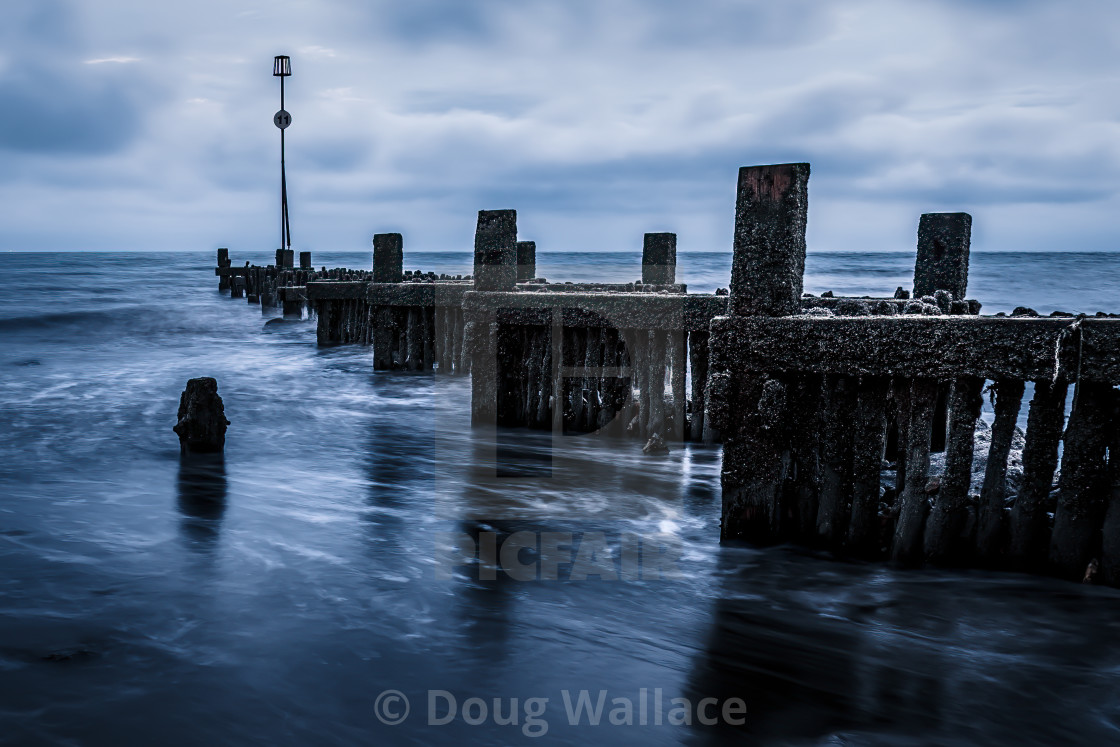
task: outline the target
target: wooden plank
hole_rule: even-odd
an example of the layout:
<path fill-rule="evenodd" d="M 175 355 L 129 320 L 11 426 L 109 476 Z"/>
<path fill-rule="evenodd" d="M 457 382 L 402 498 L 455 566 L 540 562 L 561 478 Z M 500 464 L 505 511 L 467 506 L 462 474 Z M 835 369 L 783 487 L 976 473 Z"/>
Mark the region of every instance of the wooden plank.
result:
<path fill-rule="evenodd" d="M 1088 564 L 1099 556 L 1101 528 L 1107 506 L 1109 484 L 1106 458 L 1110 437 L 1110 429 L 1114 427 L 1112 416 L 1115 394 L 1110 385 L 1081 382 L 1077 387 L 1064 439 L 1059 495 L 1049 550 L 1051 567 L 1060 575 L 1071 580 L 1081 580 L 1085 575 Z"/>
<path fill-rule="evenodd" d="M 1046 508 L 1057 463 L 1059 443 L 1063 432 L 1065 404 L 1068 386 L 1064 381 L 1052 382 L 1047 380 L 1035 383 L 1035 391 L 1029 408 L 1027 433 L 1023 456 L 1023 476 L 1019 493 L 1012 510 L 1009 530 L 1008 560 L 1011 566 L 1023 570 L 1039 570 L 1045 565 L 1049 536 Z"/>
<path fill-rule="evenodd" d="M 937 381 L 930 379 L 915 379 L 911 385 L 907 445 L 905 481 L 899 500 L 901 507 L 894 537 L 891 556 L 894 562 L 909 565 L 916 565 L 922 560 L 924 528 L 929 506 L 925 490 L 928 480 L 932 426 L 937 393 Z"/>
<path fill-rule="evenodd" d="M 1120 319 L 1017 318 L 907 315 L 862 317 L 788 317 L 775 319 L 718 317 L 712 321 L 713 348 L 748 370 L 778 373 L 801 371 L 855 375 L 912 376 L 947 379 L 963 376 L 990 379 L 1052 380 L 1055 376 L 1077 376 L 1086 381 L 1120 382 Z M 1078 352 L 1079 333 L 1082 344 Z"/>
<path fill-rule="evenodd" d="M 945 465 L 934 506 L 928 520 L 925 541 L 926 559 L 936 564 L 949 565 L 961 565 L 971 558 L 972 538 L 965 535 L 969 524 L 969 495 L 973 459 L 975 423 L 981 412 L 983 380 L 970 377 L 962 377 L 953 382 L 949 411 L 949 431 L 946 444 Z"/>
<path fill-rule="evenodd" d="M 361 281 L 329 281 L 317 280 L 306 284 L 306 293 L 309 300 L 337 300 L 361 298 L 365 297 L 368 283 Z"/>
<path fill-rule="evenodd" d="M 977 558 L 991 562 L 1003 553 L 1007 537 L 1007 519 L 1005 510 L 1007 466 L 1025 386 L 1022 380 L 1000 380 L 993 384 L 995 396 L 995 418 L 992 427 L 991 440 L 980 499 L 977 526 L 976 546 Z"/>
<path fill-rule="evenodd" d="M 848 547 L 854 554 L 869 557 L 878 553 L 880 535 L 879 510 L 882 463 L 885 445 L 889 380 L 884 377 L 865 377 L 859 384 L 853 434 L 853 483 L 851 516 L 847 537 Z"/>
<path fill-rule="evenodd" d="M 537 291 L 485 292 L 469 291 L 464 293 L 462 304 L 464 309 L 470 311 L 497 310 L 501 309 L 506 323 L 515 323 L 520 313 L 526 324 L 535 324 L 543 310 L 560 309 L 564 327 L 603 327 L 670 330 L 698 329 L 706 330 L 713 315 L 722 309 L 727 302 L 721 297 L 711 297 L 645 293 L 578 293 Z"/>
<path fill-rule="evenodd" d="M 670 350 L 671 380 L 671 388 L 673 400 L 673 425 L 671 433 L 665 435 L 675 441 L 683 441 L 688 436 L 685 432 L 686 418 L 686 378 L 687 352 L 685 335 L 684 331 L 675 330 L 668 333 Z"/>
<path fill-rule="evenodd" d="M 852 424 L 856 415 L 857 380 L 842 376 L 825 376 L 826 394 L 825 407 L 820 420 L 824 430 L 820 440 L 820 486 L 817 521 L 817 533 L 827 547 L 837 549 L 845 538 L 850 521 L 850 505 L 853 487 L 852 438 Z"/>
<path fill-rule="evenodd" d="M 1120 585 L 1120 427 L 1114 426 L 1110 431 L 1108 468 L 1109 478 L 1108 503 L 1102 527 L 1102 544 L 1099 581 L 1112 586 Z M 1113 414 L 1114 420 L 1120 413 L 1120 398 L 1114 403 Z"/>
<path fill-rule="evenodd" d="M 691 374 L 691 385 L 692 393 L 690 433 L 691 440 L 695 442 L 701 441 L 704 427 L 705 393 L 708 371 L 708 331 L 688 331 L 688 345 Z"/>

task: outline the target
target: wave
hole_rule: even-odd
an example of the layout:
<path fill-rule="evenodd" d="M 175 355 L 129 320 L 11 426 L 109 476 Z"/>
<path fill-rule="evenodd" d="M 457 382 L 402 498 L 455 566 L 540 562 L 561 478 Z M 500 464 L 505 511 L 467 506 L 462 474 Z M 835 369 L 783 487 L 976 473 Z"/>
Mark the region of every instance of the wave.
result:
<path fill-rule="evenodd" d="M 106 309 L 56 312 L 5 318 L 0 318 L 0 331 L 12 331 L 16 332 L 73 326 L 99 326 L 120 321 L 128 316 L 129 312 L 135 312 L 135 307 L 119 306 Z"/>

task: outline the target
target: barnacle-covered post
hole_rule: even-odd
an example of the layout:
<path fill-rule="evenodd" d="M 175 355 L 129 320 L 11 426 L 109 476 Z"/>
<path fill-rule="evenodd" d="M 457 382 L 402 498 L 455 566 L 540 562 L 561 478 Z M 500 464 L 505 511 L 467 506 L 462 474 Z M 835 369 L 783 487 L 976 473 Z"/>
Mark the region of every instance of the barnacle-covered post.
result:
<path fill-rule="evenodd" d="M 517 278 L 517 231 L 515 210 L 483 210 L 478 213 L 474 253 L 474 291 L 505 291 L 514 289 Z M 472 425 L 495 425 L 497 416 L 498 354 L 498 322 L 494 312 L 473 312 L 466 322 L 466 345 L 469 351 L 472 381 Z"/>
<path fill-rule="evenodd" d="M 743 341 L 735 339 L 734 318 L 746 316 L 785 316 L 799 313 L 806 251 L 807 191 L 810 168 L 807 163 L 744 167 L 739 173 L 728 326 L 713 325 L 711 408 L 724 437 L 722 537 L 774 542 L 780 534 L 781 494 L 789 462 L 786 414 L 787 398 L 786 383 L 761 372 L 744 371 L 730 363 L 730 353 Z"/>
<path fill-rule="evenodd" d="M 181 454 L 219 453 L 224 450 L 225 436 L 229 422 L 225 416 L 223 401 L 218 394 L 216 379 L 209 377 L 189 379 L 181 397 L 177 415 L 177 422 L 173 429 L 180 439 Z"/>
<path fill-rule="evenodd" d="M 935 294 L 938 290 L 948 291 L 955 300 L 963 300 L 967 289 L 972 216 L 966 212 L 953 213 L 930 213 L 922 215 L 919 222 L 917 251 L 914 280 L 914 297 L 918 299 Z"/>

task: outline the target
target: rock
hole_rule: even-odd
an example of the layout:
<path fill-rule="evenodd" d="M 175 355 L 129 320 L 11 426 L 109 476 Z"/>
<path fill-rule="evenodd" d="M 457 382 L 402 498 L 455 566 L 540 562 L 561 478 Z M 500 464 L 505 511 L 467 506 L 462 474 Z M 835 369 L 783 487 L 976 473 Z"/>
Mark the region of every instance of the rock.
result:
<path fill-rule="evenodd" d="M 894 294 L 894 298 L 901 300 L 906 300 L 910 298 L 910 292 L 899 285 L 896 289 Z"/>
<path fill-rule="evenodd" d="M 978 495 L 982 489 L 991 443 L 991 425 L 981 418 L 976 421 L 976 428 L 974 434 L 974 452 L 969 494 Z M 1025 446 L 1025 433 L 1017 427 L 1013 434 L 1005 480 L 1004 496 L 1006 505 L 1010 506 L 1020 489 L 1023 474 L 1022 453 Z M 944 469 L 945 453 L 931 454 L 930 475 L 940 475 Z"/>
<path fill-rule="evenodd" d="M 834 296 L 833 292 L 831 291 L 826 291 L 821 294 L 821 298 L 833 298 Z"/>
<path fill-rule="evenodd" d="M 1038 312 L 1031 308 L 1019 306 L 1015 308 L 1011 314 L 1012 317 L 1037 317 L 1039 316 Z"/>
<path fill-rule="evenodd" d="M 937 290 L 934 294 L 935 304 L 941 309 L 942 313 L 947 314 L 950 312 L 953 301 L 954 300 L 952 294 L 945 290 Z"/>
<path fill-rule="evenodd" d="M 898 305 L 885 300 L 879 300 L 874 306 L 871 313 L 878 315 L 897 315 L 899 311 Z"/>
<path fill-rule="evenodd" d="M 178 421 L 173 429 L 180 439 L 181 453 L 186 454 L 223 452 L 226 430 L 229 423 L 224 414 L 224 404 L 217 391 L 217 384 L 214 378 L 204 377 L 189 380 L 181 398 L 178 413 Z"/>
<path fill-rule="evenodd" d="M 653 433 L 642 450 L 644 454 L 651 455 L 669 454 L 669 449 L 664 440 L 658 433 Z"/>
<path fill-rule="evenodd" d="M 868 303 L 864 301 L 853 299 L 842 299 L 836 304 L 835 313 L 839 316 L 866 316 L 870 314 L 870 308 Z"/>

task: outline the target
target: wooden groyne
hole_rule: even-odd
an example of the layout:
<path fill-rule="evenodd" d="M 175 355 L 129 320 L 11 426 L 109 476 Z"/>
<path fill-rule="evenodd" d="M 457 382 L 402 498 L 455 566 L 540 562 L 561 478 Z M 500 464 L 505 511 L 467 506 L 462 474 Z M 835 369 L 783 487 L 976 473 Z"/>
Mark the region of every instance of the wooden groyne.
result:
<path fill-rule="evenodd" d="M 401 234 L 376 234 L 370 270 L 312 268 L 310 255 L 278 252 L 276 265 L 232 267 L 227 250 L 218 250 L 219 288 L 288 315 L 314 315 L 321 345 L 352 343 L 371 347 L 374 368 L 471 377 L 472 424 L 660 440 L 723 443 L 721 536 L 763 544 L 793 542 L 900 564 L 1002 567 L 1120 585 L 1120 459 L 1114 460 L 1120 377 L 1120 320 L 1058 313 L 1044 319 L 1023 306 L 1010 315 L 980 316 L 981 304 L 966 297 L 972 217 L 963 213 L 926 214 L 919 221 L 913 292 L 900 288 L 877 297 L 812 296 L 803 292 L 809 165 L 789 164 L 740 169 L 730 291 L 694 294 L 676 280 L 676 235 L 645 234 L 640 282 L 614 284 L 549 282 L 536 276 L 536 244 L 518 239 L 515 210 L 479 211 L 475 237 L 473 274 L 463 276 L 404 270 Z M 1032 392 L 1025 436 L 1016 428 L 1028 389 Z M 994 403 L 991 427 L 979 418 L 984 394 Z M 1008 458 L 1021 448 L 1022 474 L 1011 477 Z M 935 471 L 931 455 L 940 453 L 944 467 Z"/>
<path fill-rule="evenodd" d="M 1064 315 L 1044 319 L 1023 307 L 1011 317 L 974 316 L 974 305 L 957 301 L 965 292 L 971 219 L 965 214 L 925 215 L 920 224 L 915 290 L 924 300 L 906 302 L 901 314 L 877 303 L 835 308 L 836 316 L 800 315 L 807 207 L 808 163 L 742 169 L 740 175 L 729 314 L 712 320 L 709 413 L 724 435 L 722 535 L 762 543 L 795 541 L 867 557 L 888 557 L 901 564 L 992 565 L 1120 584 L 1120 459 L 1113 459 L 1120 364 L 1120 320 Z M 982 489 L 972 492 L 975 432 L 986 384 L 994 400 L 995 413 Z M 1027 382 L 1033 385 L 1018 494 L 1007 493 L 1008 456 Z M 946 443 L 943 473 L 931 480 L 931 448 L 939 436 Z M 1075 392 L 1066 424 L 1066 400 L 1071 386 Z M 1053 490 L 1061 443 L 1060 479 Z M 941 402 L 947 403 L 946 417 L 938 417 Z"/>
<path fill-rule="evenodd" d="M 316 318 L 318 342 L 323 345 L 353 343 L 371 346 L 375 370 L 413 370 L 448 375 L 472 374 L 472 419 L 473 423 L 619 435 L 647 439 L 654 435 L 673 440 L 717 441 L 720 435 L 704 425 L 708 325 L 713 316 L 725 310 L 727 294 L 688 294 L 685 285 L 676 283 L 676 236 L 668 233 L 646 234 L 640 280 L 630 283 L 550 283 L 536 275 L 534 242 L 516 240 L 516 211 L 480 211 L 476 233 L 474 274 L 463 276 L 403 270 L 403 240 L 400 234 L 375 234 L 372 269 L 294 270 L 280 266 L 231 268 L 227 250 L 219 250 L 220 289 L 241 295 L 226 279 L 242 283 L 247 301 L 295 315 L 309 314 Z M 691 369 L 692 393 L 685 392 Z"/>

